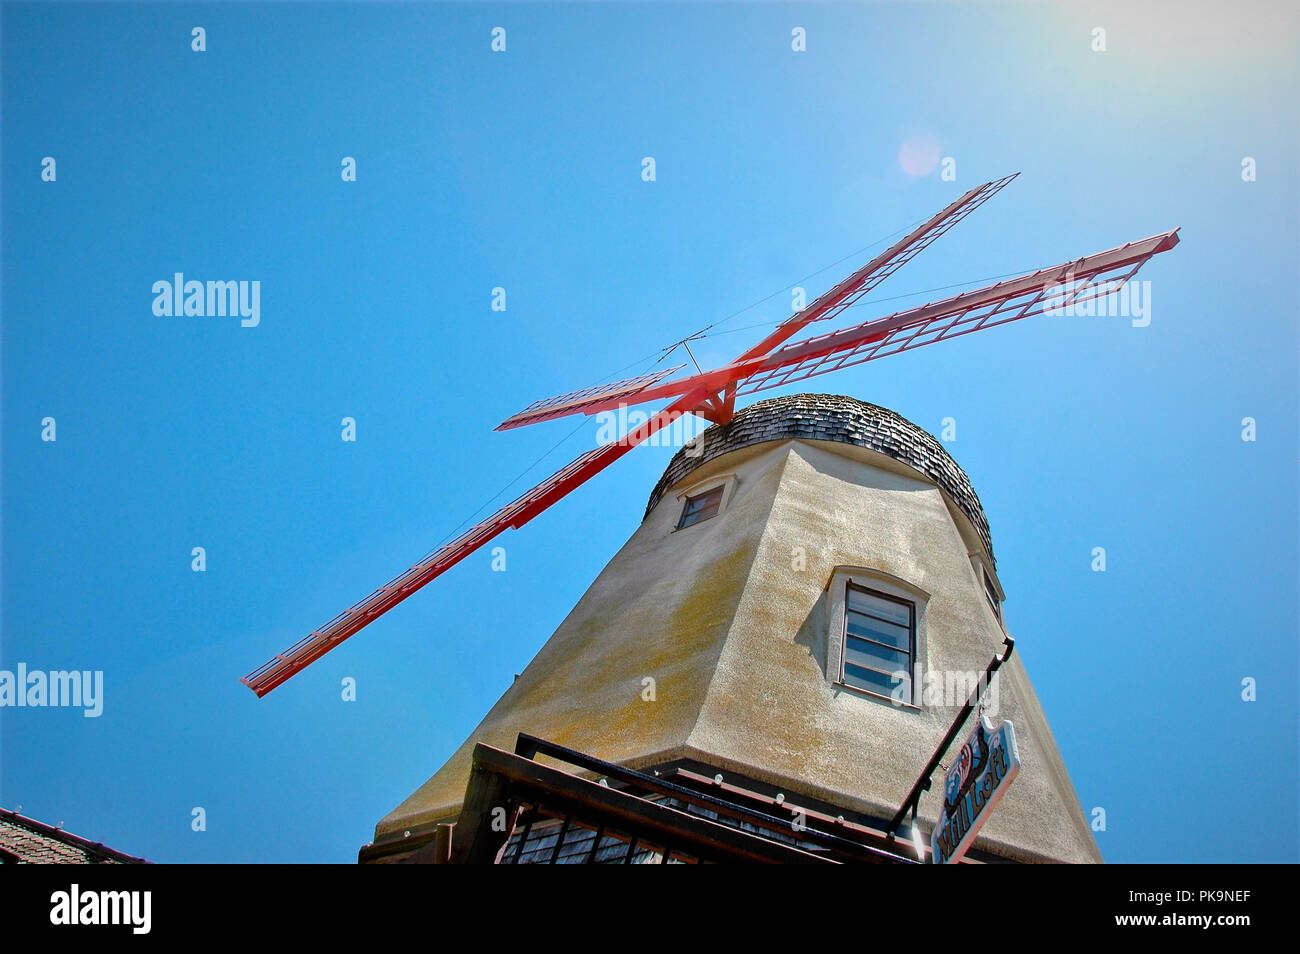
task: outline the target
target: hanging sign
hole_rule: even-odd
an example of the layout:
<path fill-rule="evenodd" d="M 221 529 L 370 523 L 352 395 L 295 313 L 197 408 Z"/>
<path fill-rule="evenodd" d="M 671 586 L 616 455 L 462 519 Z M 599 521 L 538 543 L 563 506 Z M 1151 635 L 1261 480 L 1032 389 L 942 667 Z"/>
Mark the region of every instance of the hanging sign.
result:
<path fill-rule="evenodd" d="M 933 863 L 953 863 L 962 857 L 1019 770 L 1020 766 L 1012 723 L 1006 720 L 994 728 L 982 714 L 974 731 L 959 751 L 954 764 L 945 776 L 943 805 L 931 839 Z"/>

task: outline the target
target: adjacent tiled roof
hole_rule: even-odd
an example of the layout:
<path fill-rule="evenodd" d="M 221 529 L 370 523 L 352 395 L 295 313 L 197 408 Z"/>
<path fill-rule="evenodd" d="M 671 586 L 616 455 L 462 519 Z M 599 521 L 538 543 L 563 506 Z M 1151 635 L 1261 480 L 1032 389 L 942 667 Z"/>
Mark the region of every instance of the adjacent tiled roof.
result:
<path fill-rule="evenodd" d="M 651 494 L 646 510 L 647 516 L 667 491 L 702 464 L 737 449 L 764 442 L 794 439 L 812 439 L 849 443 L 882 453 L 916 470 L 938 486 L 971 521 L 991 561 L 993 556 L 987 517 L 967 475 L 933 436 L 891 410 L 844 396 L 821 394 L 799 394 L 760 401 L 739 411 L 727 425 L 713 425 L 703 432 L 704 449 L 688 456 L 684 447 L 676 453 Z"/>
<path fill-rule="evenodd" d="M 124 854 L 99 843 L 94 843 L 62 830 L 23 816 L 0 807 L 0 858 L 7 862 L 50 864 L 135 864 L 146 863 L 143 859 Z"/>

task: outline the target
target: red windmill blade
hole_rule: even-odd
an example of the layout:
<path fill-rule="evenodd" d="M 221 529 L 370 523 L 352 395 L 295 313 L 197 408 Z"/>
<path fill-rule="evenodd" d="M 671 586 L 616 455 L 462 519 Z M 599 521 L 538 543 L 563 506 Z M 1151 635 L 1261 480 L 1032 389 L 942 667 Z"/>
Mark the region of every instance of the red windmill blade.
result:
<path fill-rule="evenodd" d="M 777 349 L 738 386 L 738 394 L 749 394 L 1024 318 L 1106 297 L 1124 286 L 1151 257 L 1174 247 L 1179 241 L 1176 229 L 1139 241 L 962 294 Z"/>
<path fill-rule="evenodd" d="M 736 378 L 711 387 L 699 382 L 673 391 L 678 400 L 617 441 L 588 452 L 460 536 L 441 547 L 349 609 L 240 680 L 262 697 L 508 528 L 518 528 L 681 415 L 694 412 L 717 422 L 729 419 L 735 396 L 734 388 L 726 397 L 721 394 Z M 742 354 L 736 362 L 752 361 L 788 340 L 813 321 L 833 317 L 864 295 L 1016 177 L 1011 175 L 972 189 L 786 321 L 759 343 Z M 647 390 L 676 368 L 539 401 L 502 424 L 499 429 L 547 420 L 577 412 L 596 413 L 591 408 L 601 404 L 648 400 Z"/>
<path fill-rule="evenodd" d="M 653 386 L 674 371 L 628 379 L 599 387 L 560 395 L 537 402 L 498 425 L 497 430 L 505 430 L 582 411 L 589 414 L 616 407 L 621 403 L 642 403 L 664 397 L 677 397 L 696 385 L 710 386 L 715 394 L 743 376 L 732 373 L 732 369 L 765 356 L 814 321 L 830 320 L 854 304 L 995 194 L 1016 177 L 1016 173 L 975 187 L 779 325 L 774 331 L 722 369 L 658 387 Z"/>
<path fill-rule="evenodd" d="M 591 414 L 620 405 L 673 396 L 677 400 L 617 441 L 588 452 L 444 546 L 241 680 L 263 696 L 508 528 L 518 528 L 683 414 L 694 413 L 720 424 L 730 419 L 737 392 L 749 393 L 1037 313 L 1057 280 L 1113 281 L 1122 273 L 1125 280 L 1153 255 L 1177 244 L 1176 231 L 1063 265 L 824 336 L 781 347 L 808 324 L 840 315 L 1014 178 L 1014 174 L 974 188 L 778 326 L 772 333 L 722 368 L 662 384 L 677 368 L 541 400 L 503 422 L 500 430 L 578 413 Z M 1080 291 L 1073 300 L 1090 298 Z"/>
<path fill-rule="evenodd" d="M 361 601 L 240 680 L 260 697 L 275 688 L 507 529 L 520 527 L 663 427 L 669 425 L 687 411 L 682 406 L 703 399 L 705 393 L 701 390 L 689 394 L 680 401 L 655 415 L 622 439 L 585 453 L 484 520 L 433 552 Z"/>
<path fill-rule="evenodd" d="M 684 364 L 663 370 L 537 401 L 509 419 L 518 423 L 504 423 L 495 429 L 499 430 L 554 419 L 584 410 L 588 407 L 613 401 L 623 401 L 681 369 Z"/>
<path fill-rule="evenodd" d="M 754 354 L 754 349 L 726 366 L 677 380 L 632 386 L 633 379 L 609 387 L 618 397 L 597 394 L 580 403 L 564 395 L 534 404 L 564 408 L 550 414 L 549 418 L 580 412 L 591 415 L 620 406 L 677 395 L 694 388 L 732 388 L 742 396 L 1023 318 L 1101 298 L 1118 290 L 1153 256 L 1173 248 L 1179 241 L 1176 229 L 1070 262 L 1031 272 L 1006 281 L 785 346 L 768 353 Z M 544 418 L 529 418 L 531 408 L 508 419 L 498 429 L 518 426 Z"/>

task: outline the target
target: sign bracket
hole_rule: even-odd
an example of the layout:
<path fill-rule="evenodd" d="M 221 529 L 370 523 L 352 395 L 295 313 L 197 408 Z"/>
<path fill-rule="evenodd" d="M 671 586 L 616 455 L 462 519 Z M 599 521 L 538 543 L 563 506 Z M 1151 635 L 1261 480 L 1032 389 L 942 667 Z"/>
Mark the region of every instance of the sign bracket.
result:
<path fill-rule="evenodd" d="M 1003 652 L 994 655 L 985 672 L 976 684 L 965 704 L 912 788 L 907 798 L 895 814 L 886 831 L 886 841 L 891 844 L 895 839 L 898 828 L 909 813 L 913 816 L 914 829 L 921 795 L 932 787 L 931 777 L 954 740 L 965 724 L 971 713 L 980 704 L 983 693 L 997 671 L 1013 654 L 1015 642 L 1011 635 L 1005 635 Z"/>

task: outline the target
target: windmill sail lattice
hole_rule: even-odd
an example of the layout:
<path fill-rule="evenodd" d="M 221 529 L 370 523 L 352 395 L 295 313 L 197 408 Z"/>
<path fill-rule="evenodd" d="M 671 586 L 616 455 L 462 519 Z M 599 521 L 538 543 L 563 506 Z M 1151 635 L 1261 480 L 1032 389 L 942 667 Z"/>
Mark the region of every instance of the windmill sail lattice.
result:
<path fill-rule="evenodd" d="M 1114 292 L 1153 256 L 1174 247 L 1179 240 L 1175 230 L 980 289 L 799 342 L 786 343 L 811 323 L 838 317 L 1016 177 L 1012 175 L 978 185 L 776 327 L 770 334 L 723 367 L 672 381 L 664 381 L 683 366 L 541 400 L 503 422 L 497 429 L 507 429 L 578 413 L 589 415 L 628 404 L 675 397 L 673 402 L 615 442 L 588 451 L 481 522 L 439 548 L 358 603 L 242 679 L 259 697 L 265 695 L 504 531 L 520 527 L 683 414 L 694 413 L 720 424 L 729 421 L 736 396 L 754 393 L 1040 313 L 1049 308 L 1082 302 Z"/>

